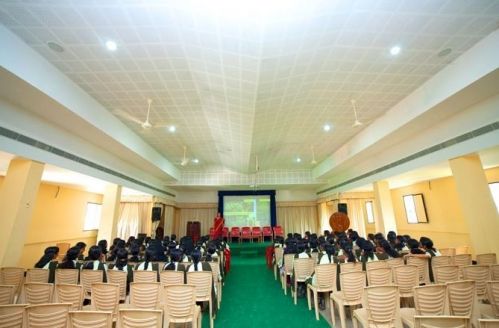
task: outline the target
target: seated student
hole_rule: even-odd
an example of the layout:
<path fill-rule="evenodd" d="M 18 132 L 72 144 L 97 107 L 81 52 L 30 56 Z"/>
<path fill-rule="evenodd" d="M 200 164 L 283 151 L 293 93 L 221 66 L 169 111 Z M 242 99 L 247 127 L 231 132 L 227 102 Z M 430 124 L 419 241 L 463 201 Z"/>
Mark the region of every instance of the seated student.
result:
<path fill-rule="evenodd" d="M 308 252 L 307 254 L 306 244 L 303 242 L 299 242 L 297 245 L 297 252 L 294 257 L 295 259 L 304 258 L 311 258 L 311 256 Z"/>
<path fill-rule="evenodd" d="M 103 282 L 107 282 L 106 277 L 107 266 L 106 264 L 102 262 L 103 258 L 103 255 L 99 246 L 94 245 L 90 247 L 88 254 L 88 258 L 89 260 L 83 264 L 82 269 L 85 270 L 102 270 L 103 272 Z"/>
<path fill-rule="evenodd" d="M 420 248 L 420 244 L 418 240 L 410 238 L 407 242 L 407 244 L 410 250 L 410 254 L 408 255 L 413 255 L 420 256 L 429 257 L 429 255 L 427 255 L 426 251 Z"/>
<path fill-rule="evenodd" d="M 420 239 L 420 243 L 422 247 L 422 248 L 426 253 L 432 257 L 437 256 L 441 256 L 441 253 L 435 248 L 434 247 L 433 242 L 430 238 L 426 237 L 421 237 Z"/>
<path fill-rule="evenodd" d="M 154 254 L 154 260 L 163 262 L 167 261 L 167 258 L 165 254 L 165 250 L 164 249 L 161 241 L 156 239 L 152 239 L 154 240 L 151 240 L 148 248 L 153 250 Z"/>
<path fill-rule="evenodd" d="M 211 267 L 207 262 L 203 262 L 201 261 L 202 257 L 201 251 L 198 249 L 194 249 L 191 255 L 192 263 L 188 268 L 187 272 L 200 271 L 212 271 Z"/>
<path fill-rule="evenodd" d="M 376 256 L 377 256 L 379 260 L 386 260 L 388 259 L 400 257 L 400 256 L 391 246 L 387 240 L 383 239 L 379 241 L 379 247 L 376 248 Z"/>
<path fill-rule="evenodd" d="M 154 255 L 155 257 L 155 252 L 153 249 L 149 248 L 145 251 L 144 261 L 136 265 L 135 270 L 154 271 L 159 272 L 159 270 L 158 263 L 153 263 L 151 262 L 155 260 Z"/>
<path fill-rule="evenodd" d="M 79 248 L 80 250 L 80 254 L 79 252 L 78 259 L 79 261 L 83 261 L 84 259 L 84 253 L 86 249 L 86 244 L 83 242 L 78 242 L 75 246 Z"/>
<path fill-rule="evenodd" d="M 209 244 L 211 245 L 208 245 L 204 258 L 204 261 L 209 262 L 211 262 L 218 261 L 219 257 L 216 247 L 214 244 Z"/>
<path fill-rule="evenodd" d="M 116 252 L 116 259 L 115 264 L 111 264 L 109 268 L 111 270 L 119 271 L 123 271 L 127 273 L 127 291 L 129 291 L 129 285 L 133 280 L 133 265 L 129 264 L 128 263 L 128 251 L 124 248 L 119 248 Z"/>
<path fill-rule="evenodd" d="M 396 233 L 393 231 L 389 231 L 387 234 L 386 238 L 392 247 L 393 248 L 395 248 L 396 240 Z"/>
<path fill-rule="evenodd" d="M 361 253 L 359 258 L 362 263 L 363 270 L 365 271 L 366 269 L 366 264 L 367 262 L 378 261 L 378 257 L 374 253 L 374 248 L 370 242 L 364 239 L 360 239 L 359 246 L 361 250 Z"/>
<path fill-rule="evenodd" d="M 170 253 L 170 262 L 165 264 L 163 268 L 163 270 L 183 271 L 184 272 L 186 271 L 186 267 L 181 263 L 180 262 L 182 258 L 182 251 L 179 249 L 173 249 Z"/>
<path fill-rule="evenodd" d="M 107 261 L 115 261 L 116 259 L 116 253 L 118 249 L 125 248 L 125 244 L 126 245 L 125 241 L 118 238 L 114 240 L 117 242 L 112 246 L 112 250 L 110 250 L 110 253 L 108 257 L 107 256 Z"/>
<path fill-rule="evenodd" d="M 129 262 L 132 262 L 137 263 L 141 261 L 140 256 L 139 258 L 140 250 L 140 246 L 138 241 L 137 240 L 133 240 L 135 241 L 132 241 L 130 247 L 130 251 L 131 257 L 129 258 Z"/>
<path fill-rule="evenodd" d="M 97 244 L 100 248 L 104 258 L 104 261 L 106 261 L 108 252 L 107 247 L 108 245 L 107 240 L 100 240 Z"/>
<path fill-rule="evenodd" d="M 56 260 L 59 252 L 59 248 L 56 246 L 51 246 L 46 248 L 44 254 L 40 259 L 35 265 L 34 267 L 49 270 L 49 275 L 48 282 L 50 283 L 54 283 L 55 277 L 55 270 L 57 267 L 58 262 Z"/>
<path fill-rule="evenodd" d="M 335 252 L 335 250 L 334 246 L 329 243 L 326 243 L 321 247 L 323 250 L 319 255 L 317 263 L 318 265 L 325 264 L 338 263 L 338 259 L 334 256 Z"/>
<path fill-rule="evenodd" d="M 79 246 L 74 246 L 69 249 L 66 254 L 63 260 L 58 266 L 58 268 L 63 269 L 80 269 L 81 265 L 81 263 L 77 261 L 78 256 L 79 256 L 81 250 Z"/>
<path fill-rule="evenodd" d="M 409 253 L 410 250 L 409 249 L 406 245 L 406 239 L 401 235 L 397 235 L 395 240 L 395 244 L 394 249 L 400 254 L 405 254 Z"/>

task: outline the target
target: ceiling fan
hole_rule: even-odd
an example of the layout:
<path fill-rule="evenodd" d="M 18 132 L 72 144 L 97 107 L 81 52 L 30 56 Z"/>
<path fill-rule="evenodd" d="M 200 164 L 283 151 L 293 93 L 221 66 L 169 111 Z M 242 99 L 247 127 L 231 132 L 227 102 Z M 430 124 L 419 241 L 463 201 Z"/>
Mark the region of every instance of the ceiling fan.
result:
<path fill-rule="evenodd" d="M 353 99 L 351 99 L 351 102 L 354 114 L 355 120 L 354 125 L 353 123 L 352 127 L 357 127 L 362 125 L 363 123 L 358 120 L 357 110 L 356 105 L 356 101 Z"/>
<path fill-rule="evenodd" d="M 316 165 L 317 163 L 316 159 L 315 158 L 315 153 L 314 148 L 315 147 L 311 146 L 312 154 L 312 159 L 311 163 L 312 165 Z"/>
<path fill-rule="evenodd" d="M 179 164 L 182 166 L 186 166 L 189 162 L 189 158 L 186 157 L 186 147 L 184 144 L 183 149 L 183 157 Z"/>
<path fill-rule="evenodd" d="M 134 122 L 138 124 L 144 129 L 149 129 L 153 127 L 149 120 L 150 112 L 152 101 L 152 99 L 147 99 L 148 105 L 148 107 L 145 121 L 142 121 L 126 112 L 121 110 L 115 110 L 114 113 L 130 121 Z M 162 127 L 166 125 L 156 125 L 155 123 L 154 127 Z"/>

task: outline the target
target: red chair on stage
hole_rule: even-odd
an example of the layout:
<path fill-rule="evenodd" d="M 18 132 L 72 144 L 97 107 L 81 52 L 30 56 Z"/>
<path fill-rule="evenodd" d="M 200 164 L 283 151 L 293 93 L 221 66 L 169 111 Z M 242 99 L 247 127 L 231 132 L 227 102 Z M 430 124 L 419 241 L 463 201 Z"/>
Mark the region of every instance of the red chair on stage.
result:
<path fill-rule="evenodd" d="M 256 237 L 257 239 L 257 240 L 259 243 L 262 239 L 262 231 L 260 227 L 252 227 L 252 242 Z"/>
<path fill-rule="evenodd" d="M 270 237 L 270 240 L 273 241 L 273 235 L 272 228 L 269 226 L 264 226 L 262 229 L 262 241 L 265 241 L 265 237 Z"/>
<path fill-rule="evenodd" d="M 278 236 L 283 237 L 284 237 L 284 232 L 281 226 L 276 226 L 273 228 L 274 232 L 274 238 Z"/>
<path fill-rule="evenodd" d="M 222 238 L 227 241 L 229 240 L 229 229 L 228 227 L 224 227 L 222 230 Z"/>
<path fill-rule="evenodd" d="M 232 227 L 230 233 L 230 241 L 231 241 L 235 238 L 237 238 L 240 243 L 240 228 L 238 227 Z"/>
<path fill-rule="evenodd" d="M 252 242 L 252 238 L 251 229 L 250 227 L 242 227 L 241 229 L 240 242 L 245 239 L 251 240 L 249 241 Z"/>

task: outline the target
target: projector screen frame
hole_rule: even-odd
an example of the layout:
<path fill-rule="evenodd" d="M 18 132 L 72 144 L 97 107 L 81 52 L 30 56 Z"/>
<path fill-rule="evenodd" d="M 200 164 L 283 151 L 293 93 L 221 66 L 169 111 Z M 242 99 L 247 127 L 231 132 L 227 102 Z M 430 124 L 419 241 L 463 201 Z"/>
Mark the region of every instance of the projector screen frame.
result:
<path fill-rule="evenodd" d="M 258 190 L 254 191 L 246 190 L 219 190 L 218 193 L 218 210 L 223 216 L 224 206 L 224 196 L 270 196 L 270 213 L 271 225 L 272 227 L 276 226 L 276 202 L 275 198 L 276 190 Z"/>

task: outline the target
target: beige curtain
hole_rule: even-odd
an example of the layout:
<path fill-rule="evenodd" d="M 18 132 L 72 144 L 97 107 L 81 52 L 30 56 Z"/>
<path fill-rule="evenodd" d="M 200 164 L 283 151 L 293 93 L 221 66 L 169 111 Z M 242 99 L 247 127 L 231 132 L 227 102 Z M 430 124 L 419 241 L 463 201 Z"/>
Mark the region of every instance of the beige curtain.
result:
<path fill-rule="evenodd" d="M 312 233 L 319 233 L 318 217 L 317 206 L 301 206 L 277 207 L 277 225 L 281 225 L 286 233 L 299 233 L 303 234 L 305 231 L 309 231 Z"/>
<path fill-rule="evenodd" d="M 178 234 L 182 235 L 182 236 L 186 234 L 186 227 L 188 221 L 199 221 L 201 224 L 201 235 L 205 235 L 209 234 L 209 229 L 213 224 L 213 220 L 217 213 L 217 207 L 211 208 L 191 208 L 193 209 L 185 208 L 180 208 L 180 217 L 178 229 Z"/>
<path fill-rule="evenodd" d="M 359 235 L 365 237 L 366 233 L 364 217 L 365 213 L 364 206 L 366 199 L 348 199 L 342 201 L 347 203 L 348 210 L 348 214 L 350 221 L 350 228 L 358 232 Z"/>
<path fill-rule="evenodd" d="M 165 236 L 169 236 L 173 233 L 174 213 L 174 206 L 170 206 L 166 205 L 164 209 L 164 228 L 163 226 Z"/>
<path fill-rule="evenodd" d="M 127 240 L 131 236 L 136 236 L 140 233 L 144 233 L 151 235 L 152 224 L 151 219 L 151 213 L 153 204 L 149 202 L 143 203 L 134 202 L 130 203 L 120 203 L 120 213 L 117 228 L 117 235 L 119 238 Z"/>

